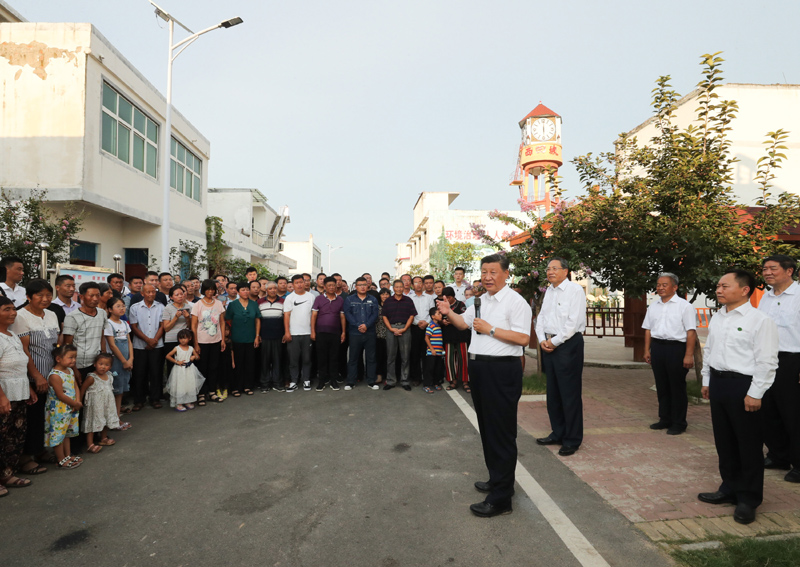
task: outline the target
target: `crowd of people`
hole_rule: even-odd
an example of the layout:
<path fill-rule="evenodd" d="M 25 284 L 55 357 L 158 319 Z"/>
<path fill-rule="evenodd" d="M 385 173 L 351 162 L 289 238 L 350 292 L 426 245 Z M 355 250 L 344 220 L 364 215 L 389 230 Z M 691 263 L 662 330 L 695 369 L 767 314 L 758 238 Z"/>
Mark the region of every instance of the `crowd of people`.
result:
<path fill-rule="evenodd" d="M 385 272 L 376 284 L 368 272 L 357 278 L 351 288 L 339 274 L 298 274 L 289 278 L 259 279 L 253 266 L 239 283 L 221 274 L 202 281 L 194 275 L 182 281 L 172 274 L 151 272 L 128 281 L 119 273 L 108 274 L 105 282 L 84 282 L 77 288 L 72 275 L 57 275 L 54 289 L 47 280 L 33 279 L 22 285 L 24 269 L 21 259 L 8 256 L 0 262 L 6 273 L 0 288 L 0 468 L 0 497 L 8 494 L 7 488 L 30 486 L 30 476 L 46 473 L 48 463 L 67 470 L 82 465 L 81 452 L 97 453 L 117 443 L 108 433 L 131 428 L 125 417 L 146 407 L 161 409 L 167 402 L 177 413 L 256 393 L 337 390 L 350 391 L 361 383 L 372 390 L 421 387 L 425 393 L 461 388 L 470 393 L 467 352 L 471 332 L 456 328 L 436 307 L 436 300 L 446 301 L 452 313 L 461 314 L 484 290 L 478 279 L 471 285 L 464 280 L 465 270 L 457 267 L 450 285 L 431 276 L 403 276 L 393 282 Z"/>

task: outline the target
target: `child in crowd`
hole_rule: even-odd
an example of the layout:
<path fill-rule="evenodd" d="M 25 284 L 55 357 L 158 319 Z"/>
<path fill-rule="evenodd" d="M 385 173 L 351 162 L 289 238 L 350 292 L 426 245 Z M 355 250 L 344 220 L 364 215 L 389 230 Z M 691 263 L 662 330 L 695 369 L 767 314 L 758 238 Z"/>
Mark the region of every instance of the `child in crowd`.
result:
<path fill-rule="evenodd" d="M 129 385 L 133 363 L 133 351 L 130 336 L 131 329 L 129 323 L 122 319 L 125 315 L 126 309 L 124 301 L 118 298 L 112 298 L 108 303 L 107 307 L 109 315 L 109 319 L 104 333 L 107 349 L 113 357 L 113 363 L 111 367 L 111 373 L 113 377 L 113 390 L 117 412 L 117 415 L 121 417 L 123 413 L 130 413 L 130 408 L 122 409 L 122 399 L 124 394 L 129 391 Z M 127 422 L 120 422 L 119 430 L 128 430 L 132 425 Z"/>
<path fill-rule="evenodd" d="M 444 346 L 441 327 L 442 316 L 436 307 L 430 309 L 429 313 L 431 317 L 431 321 L 426 330 L 425 340 L 427 345 L 427 350 L 424 365 L 424 386 L 423 390 L 427 393 L 433 393 L 437 390 L 441 390 L 441 384 L 443 383 L 444 369 Z"/>
<path fill-rule="evenodd" d="M 81 389 L 81 395 L 84 403 L 83 420 L 83 431 L 87 434 L 88 451 L 95 454 L 100 452 L 103 447 L 115 445 L 115 441 L 108 437 L 108 429 L 118 429 L 120 425 L 118 416 L 113 387 L 113 379 L 110 373 L 114 357 L 108 353 L 99 353 L 94 360 L 95 371 L 88 374 L 84 380 Z M 100 440 L 95 444 L 93 435 L 100 431 Z"/>
<path fill-rule="evenodd" d="M 193 333 L 187 329 L 180 330 L 177 336 L 179 344 L 166 355 L 166 359 L 175 365 L 170 374 L 167 384 L 167 390 L 170 395 L 170 403 L 177 411 L 182 412 L 188 409 L 194 409 L 194 403 L 205 379 L 193 363 L 198 357 L 190 343 L 193 339 Z"/>
<path fill-rule="evenodd" d="M 78 467 L 84 461 L 79 457 L 71 455 L 70 438 L 79 436 L 79 412 L 82 406 L 76 387 L 74 368 L 77 360 L 77 348 L 71 344 L 65 344 L 56 347 L 53 351 L 55 364 L 48 378 L 49 387 L 46 402 L 46 422 L 45 445 L 53 448 L 57 459 L 59 468 L 72 469 Z"/>

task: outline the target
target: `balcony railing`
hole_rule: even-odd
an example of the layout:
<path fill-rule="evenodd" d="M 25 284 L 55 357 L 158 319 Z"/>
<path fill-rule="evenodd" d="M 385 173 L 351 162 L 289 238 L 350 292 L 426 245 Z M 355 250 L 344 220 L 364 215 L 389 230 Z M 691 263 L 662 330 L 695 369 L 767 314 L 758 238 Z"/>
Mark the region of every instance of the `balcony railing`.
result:
<path fill-rule="evenodd" d="M 255 245 L 262 247 L 266 249 L 273 249 L 275 246 L 274 235 L 267 235 L 254 229 L 252 231 L 252 240 Z"/>

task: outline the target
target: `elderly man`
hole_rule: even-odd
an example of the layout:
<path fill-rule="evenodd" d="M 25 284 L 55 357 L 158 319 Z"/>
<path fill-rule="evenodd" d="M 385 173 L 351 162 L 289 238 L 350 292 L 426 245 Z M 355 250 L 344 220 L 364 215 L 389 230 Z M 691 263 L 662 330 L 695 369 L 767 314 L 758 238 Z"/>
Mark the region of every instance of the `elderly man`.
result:
<path fill-rule="evenodd" d="M 762 297 L 758 309 L 770 317 L 777 324 L 779 343 L 778 365 L 774 383 L 765 394 L 762 401 L 762 416 L 764 423 L 764 437 L 768 450 L 764 468 L 773 469 L 790 469 L 783 480 L 800 484 L 800 418 L 798 410 L 800 406 L 800 285 L 793 280 L 798 268 L 795 259 L 785 255 L 772 255 L 762 261 L 762 271 L 765 282 L 770 288 Z"/>
<path fill-rule="evenodd" d="M 679 278 L 674 274 L 666 272 L 657 277 L 656 292 L 659 298 L 649 306 L 642 326 L 645 330 L 645 362 L 651 364 L 655 380 L 657 394 L 659 421 L 651 425 L 650 429 L 659 430 L 667 429 L 667 435 L 681 435 L 688 428 L 686 419 L 688 403 L 686 389 L 686 378 L 688 371 L 694 364 L 694 350 L 696 342 L 696 310 L 684 299 L 677 296 Z"/>
<path fill-rule="evenodd" d="M 386 327 L 387 357 L 387 378 L 383 390 L 389 390 L 395 387 L 397 381 L 396 372 L 396 359 L 399 353 L 401 360 L 401 369 L 400 383 L 404 390 L 410 391 L 409 374 L 410 335 L 409 330 L 417 313 L 413 301 L 404 294 L 404 283 L 400 280 L 396 280 L 393 284 L 394 295 L 385 301 L 382 308 L 382 317 Z"/>
<path fill-rule="evenodd" d="M 412 281 L 412 291 L 408 296 L 414 304 L 416 311 L 410 331 L 410 365 L 409 376 L 413 386 L 419 386 L 423 379 L 423 364 L 426 350 L 425 335 L 426 329 L 431 319 L 429 312 L 434 305 L 435 296 L 426 294 L 424 290 L 424 280 L 419 276 L 415 276 Z"/>
<path fill-rule="evenodd" d="M 481 263 L 482 281 L 488 292 L 479 310 L 473 305 L 462 315 L 453 312 L 449 300 L 436 301 L 439 311 L 446 316 L 454 327 L 461 330 L 472 328 L 469 350 L 469 372 L 473 389 L 472 396 L 478 423 L 489 480 L 475 482 L 477 491 L 488 493 L 484 501 L 470 505 L 471 512 L 477 516 L 490 517 L 511 512 L 517 459 L 517 408 L 522 389 L 522 370 L 521 357 L 530 339 L 532 313 L 527 301 L 506 285 L 509 275 L 509 260 L 503 255 L 495 254 L 482 258 Z"/>
<path fill-rule="evenodd" d="M 150 404 L 155 410 L 162 407 L 160 400 L 163 384 L 163 337 L 164 333 L 163 314 L 164 306 L 156 300 L 156 288 L 151 284 L 146 284 L 142 290 L 143 300 L 131 306 L 129 320 L 131 326 L 134 355 L 133 382 L 132 387 L 134 398 L 134 411 L 141 410 L 145 402 L 145 397 L 149 395 Z"/>
<path fill-rule="evenodd" d="M 764 466 L 760 416 L 761 398 L 773 383 L 778 362 L 779 341 L 777 325 L 765 313 L 752 307 L 750 297 L 756 285 L 755 277 L 747 271 L 736 269 L 729 271 L 720 278 L 716 290 L 717 302 L 724 306 L 711 318 L 704 350 L 704 356 L 702 397 L 709 399 L 715 444 L 719 459 L 719 469 L 722 482 L 717 492 L 697 494 L 700 501 L 715 504 L 736 504 L 733 520 L 747 525 L 755 520 L 755 510 L 763 501 Z"/>
<path fill-rule="evenodd" d="M 277 284 L 269 281 L 266 285 L 266 296 L 257 300 L 261 318 L 260 334 L 262 339 L 261 350 L 261 368 L 260 389 L 263 394 L 273 390 L 285 392 L 281 368 L 282 350 L 282 341 L 284 334 L 283 309 L 283 298 L 279 297 Z"/>
<path fill-rule="evenodd" d="M 585 328 L 586 310 L 586 299 L 582 286 L 568 279 L 569 265 L 565 259 L 556 257 L 549 262 L 545 272 L 550 285 L 546 291 L 541 311 L 537 317 L 535 331 L 542 350 L 542 365 L 546 375 L 547 389 L 547 408 L 552 430 L 551 435 L 536 440 L 539 445 L 561 445 L 558 455 L 567 456 L 574 454 L 581 445 L 583 436 L 582 388 L 582 373 L 584 358 L 584 345 L 582 333 Z"/>

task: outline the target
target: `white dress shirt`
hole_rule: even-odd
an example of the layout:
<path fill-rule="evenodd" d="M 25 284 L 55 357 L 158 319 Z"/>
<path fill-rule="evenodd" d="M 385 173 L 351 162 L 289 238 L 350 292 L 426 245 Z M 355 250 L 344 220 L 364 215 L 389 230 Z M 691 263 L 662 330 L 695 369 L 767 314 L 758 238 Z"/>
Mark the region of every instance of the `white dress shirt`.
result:
<path fill-rule="evenodd" d="M 752 376 L 752 381 L 747 395 L 759 400 L 773 383 L 778 362 L 778 331 L 775 322 L 764 313 L 754 308 L 747 302 L 728 313 L 727 306 L 721 309 L 711 318 L 708 337 L 704 347 L 704 365 L 702 370 L 703 386 L 708 386 L 710 381 L 710 368 L 719 371 L 730 371 Z"/>
<path fill-rule="evenodd" d="M 414 303 L 417 313 L 414 317 L 413 324 L 417 326 L 419 322 L 424 320 L 427 324 L 431 321 L 429 310 L 435 306 L 435 296 L 427 294 L 423 292 L 421 295 L 417 295 L 415 291 L 412 291 L 408 296 Z"/>
<path fill-rule="evenodd" d="M 14 303 L 14 307 L 17 308 L 24 304 L 27 300 L 26 289 L 21 285 L 17 284 L 14 289 L 10 288 L 6 283 L 2 282 L 0 285 L 4 291 L 7 297 Z"/>
<path fill-rule="evenodd" d="M 779 346 L 779 352 L 800 353 L 800 284 L 794 282 L 778 296 L 772 288 L 762 296 L 758 309 L 768 315 L 776 324 L 778 328 Z"/>
<path fill-rule="evenodd" d="M 665 303 L 659 296 L 648 308 L 641 328 L 650 330 L 652 338 L 664 340 L 687 342 L 687 331 L 696 330 L 696 321 L 697 317 L 695 308 L 687 301 L 675 294 Z"/>
<path fill-rule="evenodd" d="M 581 333 L 585 330 L 586 322 L 586 296 L 582 287 L 576 283 L 566 279 L 556 287 L 549 286 L 545 294 L 541 310 L 537 318 L 535 327 L 537 339 L 540 343 L 546 340 L 546 335 L 554 335 L 551 339 L 552 344 L 557 347 L 567 341 L 576 333 Z"/>
<path fill-rule="evenodd" d="M 52 301 L 52 303 L 59 305 L 63 308 L 65 315 L 70 313 L 75 310 L 80 308 L 80 304 L 76 301 L 73 300 L 68 307 L 57 295 Z M 128 304 L 126 307 L 130 305 Z"/>
<path fill-rule="evenodd" d="M 531 331 L 532 311 L 527 301 L 518 293 L 506 285 L 493 295 L 487 293 L 481 296 L 480 318 L 495 327 L 506 330 L 522 333 L 529 336 Z M 478 334 L 473 328 L 468 352 L 472 354 L 495 356 L 522 356 L 524 352 L 524 347 L 507 343 L 487 334 Z M 476 317 L 474 305 L 467 309 L 462 316 L 467 325 L 471 328 L 473 322 Z"/>
<path fill-rule="evenodd" d="M 466 299 L 465 295 L 465 291 L 470 287 L 466 282 L 462 281 L 462 286 L 457 286 L 455 282 L 447 286 L 454 290 L 455 296 L 458 301 L 464 302 Z"/>

